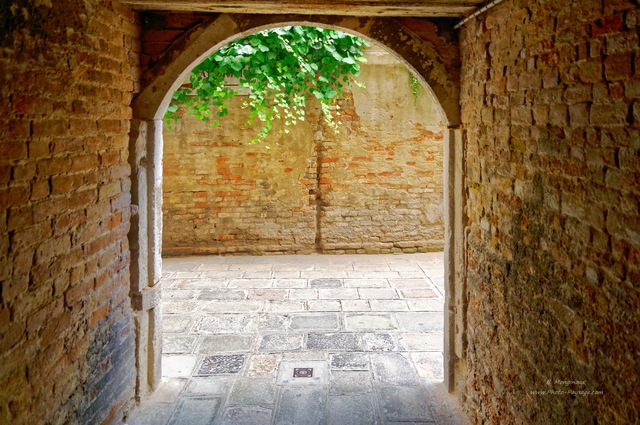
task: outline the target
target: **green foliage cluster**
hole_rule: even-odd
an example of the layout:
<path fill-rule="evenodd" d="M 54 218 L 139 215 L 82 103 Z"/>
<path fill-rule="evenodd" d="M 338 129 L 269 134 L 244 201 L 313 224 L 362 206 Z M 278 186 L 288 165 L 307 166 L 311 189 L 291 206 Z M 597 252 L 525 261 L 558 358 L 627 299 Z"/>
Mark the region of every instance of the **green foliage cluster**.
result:
<path fill-rule="evenodd" d="M 244 105 L 251 110 L 247 125 L 251 125 L 256 118 L 263 123 L 262 129 L 252 143 L 257 143 L 267 137 L 275 119 L 284 118 L 285 127 L 304 120 L 307 97 L 313 95 L 319 100 L 327 123 L 336 128 L 330 112 L 331 101 L 337 96 L 341 96 L 343 88 L 348 87 L 351 82 L 361 85 L 352 78 L 360 73 L 360 62 L 365 62 L 363 50 L 369 43 L 360 38 L 338 31 L 306 26 L 293 26 L 266 30 L 232 42 L 212 55 L 194 69 L 190 77 L 190 87 L 181 87 L 175 92 L 165 116 L 169 123 L 180 118 L 179 108 L 183 105 L 197 118 L 208 121 L 214 112 L 220 118 L 228 114 L 227 101 L 244 88 L 250 89 Z M 231 87 L 234 78 L 238 82 L 238 87 Z M 216 120 L 212 123 L 216 126 L 220 122 Z"/>

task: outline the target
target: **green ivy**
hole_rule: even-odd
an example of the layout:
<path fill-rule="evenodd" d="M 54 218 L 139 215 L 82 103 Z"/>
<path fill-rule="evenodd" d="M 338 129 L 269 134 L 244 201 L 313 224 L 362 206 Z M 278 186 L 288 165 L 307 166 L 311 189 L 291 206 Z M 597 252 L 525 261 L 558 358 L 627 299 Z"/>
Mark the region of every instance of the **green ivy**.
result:
<path fill-rule="evenodd" d="M 334 98 L 343 94 L 343 89 L 353 83 L 362 86 L 352 78 L 360 73 L 360 63 L 365 61 L 363 50 L 369 45 L 365 40 L 339 31 L 303 26 L 293 26 L 266 30 L 232 42 L 209 57 L 194 69 L 190 77 L 190 87 L 180 87 L 174 94 L 165 116 L 169 124 L 178 120 L 181 115 L 179 109 L 183 106 L 198 119 L 209 121 L 213 112 L 219 119 L 229 114 L 227 101 L 240 92 L 230 87 L 230 78 L 238 79 L 238 89 L 249 88 L 248 100 L 243 103 L 251 111 L 246 125 L 251 125 L 256 118 L 263 123 L 262 129 L 251 142 L 255 144 L 265 139 L 272 129 L 274 119 L 284 119 L 285 128 L 305 119 L 306 99 L 311 94 L 319 100 L 327 123 L 336 129 L 329 106 Z M 216 119 L 212 123 L 217 126 L 220 121 Z"/>
<path fill-rule="evenodd" d="M 409 79 L 409 83 L 411 87 L 412 92 L 414 99 L 414 107 L 417 103 L 417 101 L 419 97 L 420 92 L 420 88 L 421 86 L 419 81 L 412 71 L 408 70 Z"/>

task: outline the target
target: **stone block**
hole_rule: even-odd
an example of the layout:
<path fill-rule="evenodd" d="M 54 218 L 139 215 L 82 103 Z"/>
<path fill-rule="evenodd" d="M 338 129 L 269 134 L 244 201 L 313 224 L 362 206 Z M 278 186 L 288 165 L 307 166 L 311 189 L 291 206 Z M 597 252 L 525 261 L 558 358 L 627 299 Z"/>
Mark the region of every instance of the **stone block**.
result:
<path fill-rule="evenodd" d="M 370 362 L 368 353 L 352 352 L 346 353 L 338 353 L 330 355 L 331 370 L 370 370 Z"/>
<path fill-rule="evenodd" d="M 356 331 L 371 330 L 369 331 L 392 329 L 398 329 L 396 321 L 391 314 L 385 313 L 345 313 L 344 317 L 345 327 L 346 331 Z"/>
<path fill-rule="evenodd" d="M 266 335 L 261 338 L 259 346 L 259 351 L 264 352 L 289 351 L 302 349 L 303 335 L 290 334 L 282 335 L 276 334 L 274 335 Z"/>
<path fill-rule="evenodd" d="M 251 378 L 240 378 L 236 380 L 226 402 L 232 405 L 252 405 L 266 407 L 275 405 L 276 397 L 276 393 L 275 378 L 260 378 L 255 377 Z"/>
<path fill-rule="evenodd" d="M 410 422 L 433 422 L 434 418 L 426 402 L 426 396 L 421 387 L 413 386 L 409 386 L 393 387 L 385 386 L 380 388 L 382 414 L 387 421 Z"/>
<path fill-rule="evenodd" d="M 339 326 L 338 316 L 337 313 L 317 313 L 311 314 L 292 314 L 290 328 L 294 330 L 337 330 Z"/>
<path fill-rule="evenodd" d="M 363 335 L 363 339 L 365 350 L 370 351 L 404 351 L 404 349 L 398 340 L 398 336 L 396 334 L 384 333 L 368 333 Z"/>
<path fill-rule="evenodd" d="M 307 341 L 306 345 L 308 349 L 317 350 L 362 350 L 362 339 L 361 335 L 352 333 L 309 333 L 307 336 Z"/>
<path fill-rule="evenodd" d="M 375 353 L 371 355 L 373 369 L 375 380 L 383 385 L 399 385 L 404 386 L 417 385 L 418 382 L 416 373 L 409 358 L 403 354 L 399 353 Z"/>
<path fill-rule="evenodd" d="M 321 425 L 327 423 L 327 414 L 326 412 L 327 398 L 324 388 L 315 386 L 301 387 L 296 386 L 296 388 L 285 387 L 282 390 L 279 409 L 276 413 L 275 422 L 282 425 Z"/>
<path fill-rule="evenodd" d="M 186 398 L 180 401 L 176 410 L 169 421 L 169 425 L 184 425 L 188 424 L 193 425 L 207 425 L 212 422 L 216 415 L 221 403 L 219 398 L 198 397 L 196 398 Z"/>
<path fill-rule="evenodd" d="M 202 336 L 198 346 L 198 352 L 202 354 L 207 354 L 231 352 L 247 352 L 251 350 L 254 344 L 255 337 L 251 335 L 213 335 L 209 336 Z"/>
<path fill-rule="evenodd" d="M 213 355 L 204 357 L 196 371 L 196 375 L 203 376 L 222 374 L 235 374 L 240 372 L 243 366 L 245 358 L 245 354 L 234 354 L 230 355 Z"/>
<path fill-rule="evenodd" d="M 273 410 L 268 408 L 253 406 L 237 406 L 235 407 L 227 407 L 222 416 L 222 423 L 226 424 L 243 425 L 268 425 L 272 423 L 271 420 L 273 414 Z"/>
<path fill-rule="evenodd" d="M 346 396 L 331 396 L 329 403 L 329 417 L 330 423 L 340 424 L 367 425 L 377 423 L 376 412 L 374 398 L 370 395 L 348 395 Z"/>

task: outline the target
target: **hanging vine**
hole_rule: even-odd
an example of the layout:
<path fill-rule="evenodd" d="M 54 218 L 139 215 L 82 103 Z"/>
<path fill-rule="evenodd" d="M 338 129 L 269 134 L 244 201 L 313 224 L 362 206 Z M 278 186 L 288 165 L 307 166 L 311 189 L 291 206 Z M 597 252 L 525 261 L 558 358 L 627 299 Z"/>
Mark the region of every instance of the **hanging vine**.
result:
<path fill-rule="evenodd" d="M 261 130 L 251 142 L 255 144 L 269 136 L 275 119 L 284 119 L 284 132 L 288 132 L 287 127 L 304 120 L 307 97 L 312 95 L 319 100 L 325 121 L 335 129 L 337 125 L 330 112 L 330 106 L 334 97 L 342 95 L 343 89 L 352 83 L 361 86 L 353 77 L 360 73 L 360 63 L 365 61 L 363 50 L 369 45 L 366 40 L 338 31 L 306 26 L 291 26 L 263 31 L 229 43 L 197 66 L 191 74 L 189 87 L 180 87 L 174 94 L 165 116 L 169 126 L 181 117 L 180 108 L 184 106 L 190 114 L 204 121 L 210 121 L 213 114 L 217 117 L 211 123 L 218 126 L 220 119 L 229 113 L 227 101 L 246 88 L 250 90 L 244 105 L 251 110 L 246 125 L 251 125 L 256 118 L 263 124 Z M 231 79 L 237 80 L 238 87 L 230 87 Z"/>

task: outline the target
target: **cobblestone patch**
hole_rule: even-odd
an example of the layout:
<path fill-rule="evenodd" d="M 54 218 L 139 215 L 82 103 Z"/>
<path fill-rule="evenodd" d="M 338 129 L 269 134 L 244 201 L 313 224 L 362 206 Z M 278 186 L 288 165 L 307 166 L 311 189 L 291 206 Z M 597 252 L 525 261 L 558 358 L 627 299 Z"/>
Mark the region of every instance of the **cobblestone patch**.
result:
<path fill-rule="evenodd" d="M 244 362 L 245 355 L 241 354 L 236 355 L 220 355 L 208 356 L 203 359 L 195 375 L 234 374 L 240 372 Z"/>

